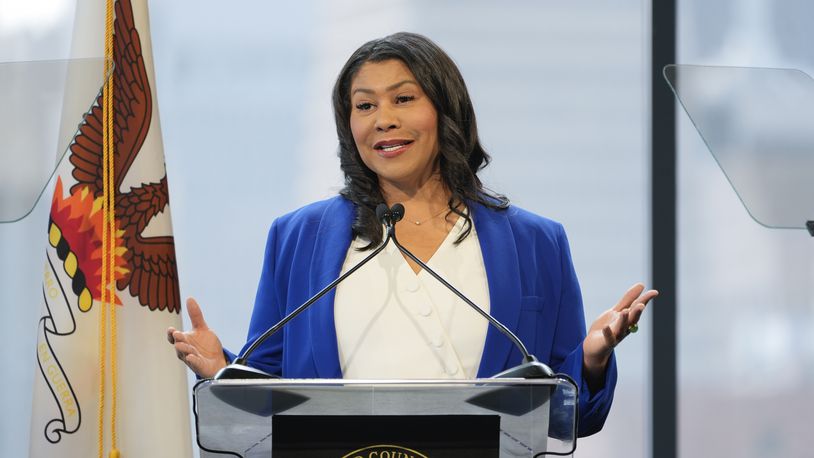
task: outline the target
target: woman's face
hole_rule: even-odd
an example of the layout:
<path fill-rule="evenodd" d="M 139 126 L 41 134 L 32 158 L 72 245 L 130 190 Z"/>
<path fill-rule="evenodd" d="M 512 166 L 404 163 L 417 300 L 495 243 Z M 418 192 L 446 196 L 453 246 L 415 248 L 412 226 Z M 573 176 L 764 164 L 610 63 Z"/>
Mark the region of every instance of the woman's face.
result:
<path fill-rule="evenodd" d="M 437 126 L 437 112 L 410 70 L 402 61 L 393 59 L 379 62 L 366 62 L 358 71 L 351 83 L 351 107 L 350 126 L 356 146 L 365 165 L 377 174 L 381 185 L 392 185 L 402 188 L 423 185 L 433 174 L 438 153 Z"/>

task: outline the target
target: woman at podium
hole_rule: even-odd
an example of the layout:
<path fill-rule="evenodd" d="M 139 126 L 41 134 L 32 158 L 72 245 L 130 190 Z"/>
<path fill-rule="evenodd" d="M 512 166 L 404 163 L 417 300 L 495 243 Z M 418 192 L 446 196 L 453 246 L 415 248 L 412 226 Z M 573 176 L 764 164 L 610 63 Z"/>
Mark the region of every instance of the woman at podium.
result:
<path fill-rule="evenodd" d="M 598 317 L 586 332 L 582 300 L 565 233 L 561 224 L 511 205 L 506 197 L 485 188 L 477 174 L 491 159 L 479 142 L 474 110 L 464 81 L 454 62 L 431 40 L 416 34 L 400 33 L 368 42 L 355 51 L 341 71 L 334 86 L 333 99 L 341 168 L 346 182 L 338 196 L 308 205 L 277 219 L 271 226 L 248 338 L 249 343 L 344 272 L 356 265 L 384 240 L 383 225 L 376 215 L 377 205 L 402 203 L 405 211 L 396 231 L 400 243 L 493 317 L 512 330 L 540 361 L 573 378 L 579 386 L 579 435 L 589 435 L 601 429 L 610 407 L 617 376 L 613 348 L 635 328 L 645 306 L 657 293 L 639 284 L 632 286 L 616 305 Z M 288 378 L 433 379 L 490 377 L 521 362 L 521 355 L 510 340 L 433 277 L 391 244 L 258 348 L 247 362 L 253 367 Z M 179 358 L 201 377 L 211 377 L 235 358 L 207 326 L 196 301 L 188 299 L 191 331 L 167 330 Z M 529 137 L 529 148 L 535 148 L 533 133 L 517 133 Z"/>

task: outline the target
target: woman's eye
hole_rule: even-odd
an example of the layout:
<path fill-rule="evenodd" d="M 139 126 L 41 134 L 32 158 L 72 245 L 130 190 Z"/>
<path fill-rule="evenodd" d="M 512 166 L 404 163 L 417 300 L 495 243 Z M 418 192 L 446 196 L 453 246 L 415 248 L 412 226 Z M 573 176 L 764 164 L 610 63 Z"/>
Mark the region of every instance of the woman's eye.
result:
<path fill-rule="evenodd" d="M 396 102 L 399 103 L 403 103 L 411 101 L 415 99 L 415 97 L 413 96 L 404 95 L 396 97 Z"/>
<path fill-rule="evenodd" d="M 367 102 L 364 102 L 356 104 L 356 109 L 362 111 L 366 111 L 371 109 L 373 105 L 371 103 Z"/>

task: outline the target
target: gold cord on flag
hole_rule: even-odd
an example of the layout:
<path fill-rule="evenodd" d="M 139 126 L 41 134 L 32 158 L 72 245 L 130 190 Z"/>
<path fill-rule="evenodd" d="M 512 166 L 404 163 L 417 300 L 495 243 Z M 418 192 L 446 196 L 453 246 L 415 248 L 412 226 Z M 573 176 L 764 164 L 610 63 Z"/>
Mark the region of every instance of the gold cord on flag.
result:
<path fill-rule="evenodd" d="M 110 458 L 118 458 L 116 421 L 117 415 L 117 356 L 116 345 L 117 339 L 115 293 L 115 252 L 116 242 L 114 160 L 113 107 L 114 78 L 113 73 L 113 54 L 114 0 L 106 0 L 105 51 L 104 71 L 107 78 L 103 91 L 103 154 L 102 161 L 104 221 L 102 233 L 102 256 L 101 301 L 99 325 L 99 372 L 98 433 L 98 457 L 104 458 L 104 423 L 106 388 L 106 381 L 108 308 L 109 308 L 110 332 L 111 406 L 110 426 L 111 432 L 111 445 Z"/>

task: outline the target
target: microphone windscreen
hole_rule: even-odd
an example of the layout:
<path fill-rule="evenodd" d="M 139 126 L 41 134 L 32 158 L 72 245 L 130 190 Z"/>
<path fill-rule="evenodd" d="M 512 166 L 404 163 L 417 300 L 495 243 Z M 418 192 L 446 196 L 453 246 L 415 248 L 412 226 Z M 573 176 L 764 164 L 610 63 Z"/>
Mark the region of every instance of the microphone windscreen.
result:
<path fill-rule="evenodd" d="M 377 219 L 380 223 L 384 224 L 384 219 L 386 216 L 389 210 L 386 204 L 382 203 L 381 203 L 376 207 L 376 211 L 375 209 Z"/>
<path fill-rule="evenodd" d="M 390 210 L 392 216 L 393 224 L 399 221 L 403 218 L 405 210 L 404 205 L 397 203 L 392 206 Z"/>

